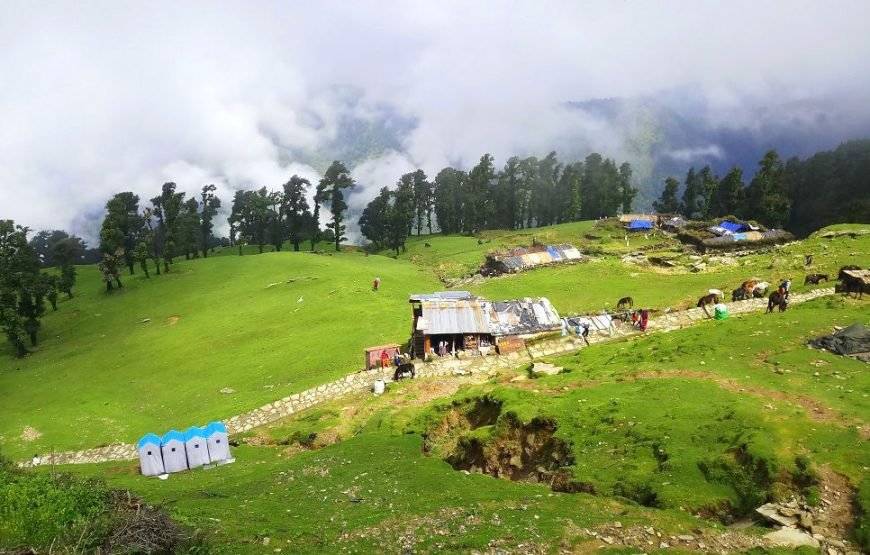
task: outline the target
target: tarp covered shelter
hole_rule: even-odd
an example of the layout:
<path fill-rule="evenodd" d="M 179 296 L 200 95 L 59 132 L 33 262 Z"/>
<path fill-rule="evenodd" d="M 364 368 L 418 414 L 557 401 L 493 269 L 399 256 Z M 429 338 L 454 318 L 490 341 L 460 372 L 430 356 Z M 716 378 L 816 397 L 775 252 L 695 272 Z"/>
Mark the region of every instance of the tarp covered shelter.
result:
<path fill-rule="evenodd" d="M 722 228 L 733 233 L 737 233 L 751 230 L 750 226 L 744 223 L 733 222 L 725 220 L 721 222 L 718 227 Z"/>
<path fill-rule="evenodd" d="M 866 362 L 870 362 L 870 328 L 860 323 L 856 323 L 831 335 L 821 337 L 810 341 L 811 345 L 817 348 L 827 350 L 836 354 L 849 356 Z"/>
<path fill-rule="evenodd" d="M 653 229 L 653 223 L 649 220 L 635 219 L 630 222 L 628 229 L 632 231 L 649 230 Z"/>
<path fill-rule="evenodd" d="M 204 429 L 196 426 L 192 426 L 184 432 L 185 445 L 188 467 L 192 469 L 211 463 L 209 456 L 206 433 Z"/>
<path fill-rule="evenodd" d="M 161 448 L 164 466 L 165 471 L 169 473 L 182 471 L 188 469 L 184 434 L 176 430 L 170 430 L 161 438 Z"/>
<path fill-rule="evenodd" d="M 146 476 L 160 475 L 165 473 L 161 450 L 161 438 L 154 433 L 148 433 L 139 440 L 137 447 L 139 457 L 141 473 Z"/>
<path fill-rule="evenodd" d="M 560 245 L 525 247 L 518 247 L 504 253 L 495 253 L 488 255 L 485 266 L 490 270 L 500 273 L 507 273 L 516 272 L 539 266 L 565 262 L 571 260 L 579 260 L 583 257 L 576 248 L 569 244 L 558 244 Z"/>
<path fill-rule="evenodd" d="M 662 227 L 667 230 L 672 231 L 677 231 L 681 228 L 687 225 L 687 221 L 680 217 L 674 217 L 667 220 L 662 223 Z"/>
<path fill-rule="evenodd" d="M 219 422 L 211 422 L 205 429 L 210 460 L 213 461 L 220 461 L 229 460 L 231 456 L 227 431 L 223 423 Z"/>

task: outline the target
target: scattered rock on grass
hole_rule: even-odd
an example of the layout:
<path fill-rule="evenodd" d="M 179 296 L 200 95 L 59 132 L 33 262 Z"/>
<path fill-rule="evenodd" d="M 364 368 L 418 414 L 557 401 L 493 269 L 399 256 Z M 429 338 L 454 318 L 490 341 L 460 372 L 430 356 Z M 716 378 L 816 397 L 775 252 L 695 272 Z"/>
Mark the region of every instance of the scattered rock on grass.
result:
<path fill-rule="evenodd" d="M 219 390 L 220 393 L 228 394 L 232 394 L 236 392 L 235 391 L 233 388 L 225 387 Z"/>

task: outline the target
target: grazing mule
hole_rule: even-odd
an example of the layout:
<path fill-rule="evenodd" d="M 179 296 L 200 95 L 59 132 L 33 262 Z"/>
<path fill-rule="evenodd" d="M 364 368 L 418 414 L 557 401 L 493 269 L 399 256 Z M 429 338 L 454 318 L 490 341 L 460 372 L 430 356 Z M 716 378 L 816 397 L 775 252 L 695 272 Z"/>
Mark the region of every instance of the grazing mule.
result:
<path fill-rule="evenodd" d="M 751 299 L 753 295 L 752 290 L 748 290 L 742 287 L 735 289 L 732 293 L 732 301 L 744 300 Z"/>
<path fill-rule="evenodd" d="M 403 378 L 406 374 L 410 374 L 410 378 L 415 378 L 415 368 L 413 363 L 408 362 L 398 365 L 395 370 L 393 380 L 398 381 Z"/>
<path fill-rule="evenodd" d="M 617 304 L 617 310 L 620 310 L 626 307 L 633 308 L 633 298 L 629 296 L 630 297 L 625 297 L 620 299 Z"/>
<path fill-rule="evenodd" d="M 699 307 L 704 307 L 711 304 L 717 304 L 719 301 L 719 296 L 715 294 L 709 294 L 700 298 L 696 306 Z"/>
<path fill-rule="evenodd" d="M 768 299 L 769 299 L 768 305 L 766 313 L 770 313 L 773 312 L 774 308 L 778 308 L 780 312 L 784 312 L 787 308 L 788 302 L 782 289 L 778 289 L 769 295 Z"/>
<path fill-rule="evenodd" d="M 707 316 L 711 316 L 707 310 L 707 305 L 714 305 L 719 303 L 720 299 L 718 295 L 711 293 L 700 298 L 696 306 L 702 308 Z"/>
<path fill-rule="evenodd" d="M 830 277 L 826 274 L 806 274 L 804 285 L 808 284 L 812 284 L 816 285 L 823 281 L 828 282 Z"/>

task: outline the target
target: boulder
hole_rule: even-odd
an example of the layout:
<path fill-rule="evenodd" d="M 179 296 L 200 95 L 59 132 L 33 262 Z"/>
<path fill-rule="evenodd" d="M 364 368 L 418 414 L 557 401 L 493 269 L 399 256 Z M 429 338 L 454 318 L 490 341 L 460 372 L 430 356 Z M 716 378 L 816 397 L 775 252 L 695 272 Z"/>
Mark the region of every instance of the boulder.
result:
<path fill-rule="evenodd" d="M 819 542 L 807 533 L 794 528 L 784 527 L 776 531 L 764 535 L 764 539 L 773 546 L 796 547 L 807 546 L 815 548 L 819 548 Z"/>
<path fill-rule="evenodd" d="M 563 369 L 562 367 L 558 367 L 552 364 L 541 362 L 537 362 L 533 364 L 532 373 L 536 375 L 555 375 L 560 373 Z"/>
<path fill-rule="evenodd" d="M 782 515 L 780 512 L 780 508 L 777 504 L 768 503 L 756 509 L 756 512 L 767 519 L 777 524 L 784 526 L 793 527 L 798 523 L 798 520 L 794 517 Z"/>

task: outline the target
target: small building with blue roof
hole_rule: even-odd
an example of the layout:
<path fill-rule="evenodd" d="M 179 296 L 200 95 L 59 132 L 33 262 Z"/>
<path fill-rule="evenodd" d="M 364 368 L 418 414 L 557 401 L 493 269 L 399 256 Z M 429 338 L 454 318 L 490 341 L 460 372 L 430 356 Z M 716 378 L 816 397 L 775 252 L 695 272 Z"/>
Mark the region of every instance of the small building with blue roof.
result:
<path fill-rule="evenodd" d="M 169 473 L 183 471 L 188 468 L 184 434 L 176 430 L 170 430 L 161 438 L 161 449 L 163 458 L 164 470 Z"/>
<path fill-rule="evenodd" d="M 223 423 L 219 422 L 212 422 L 205 427 L 205 434 L 206 434 L 210 460 L 213 461 L 223 461 L 231 459 L 230 447 L 229 446 L 227 430 Z"/>
<path fill-rule="evenodd" d="M 161 438 L 154 433 L 148 433 L 139 440 L 137 444 L 137 448 L 139 456 L 141 473 L 145 476 L 151 476 L 163 474 L 165 473 L 161 449 Z"/>
<path fill-rule="evenodd" d="M 188 467 L 192 469 L 200 467 L 211 462 L 209 455 L 207 443 L 207 436 L 204 428 L 192 426 L 184 432 L 185 446 Z"/>

